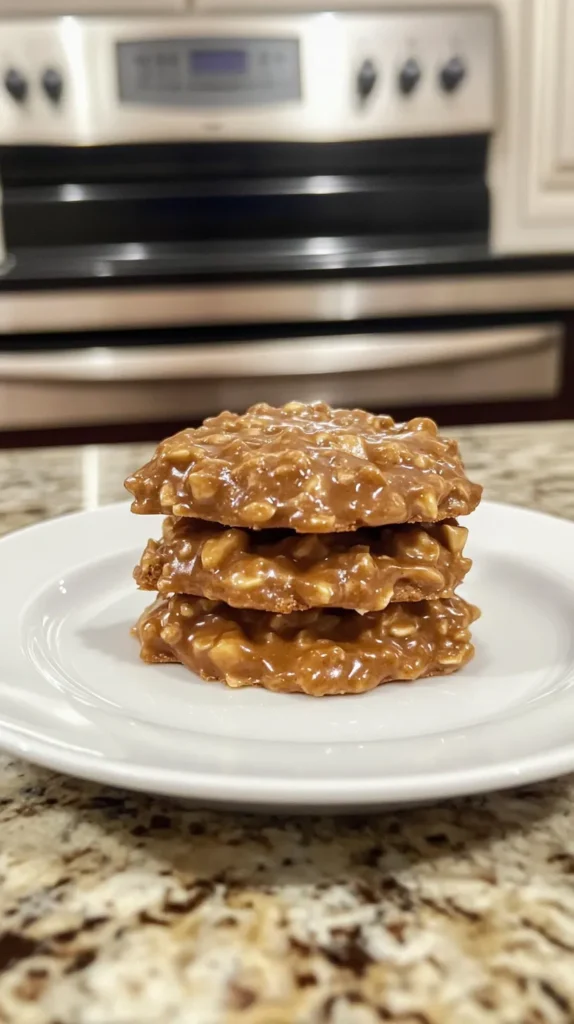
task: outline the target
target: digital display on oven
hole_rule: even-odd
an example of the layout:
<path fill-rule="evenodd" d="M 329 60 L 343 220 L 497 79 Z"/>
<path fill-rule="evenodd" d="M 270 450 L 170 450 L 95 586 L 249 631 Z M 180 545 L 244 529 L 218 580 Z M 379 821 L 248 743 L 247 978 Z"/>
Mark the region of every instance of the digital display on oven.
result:
<path fill-rule="evenodd" d="M 201 75 L 206 74 L 211 75 L 226 74 L 239 75 L 244 74 L 248 68 L 247 53 L 243 50 L 214 50 L 201 49 L 191 50 L 189 57 L 193 73 Z"/>
<path fill-rule="evenodd" d="M 131 104 L 198 107 L 226 107 L 270 104 L 299 99 L 301 95 L 299 40 L 287 38 L 264 39 L 260 38 L 188 38 L 174 39 L 127 41 L 116 44 L 120 102 Z"/>

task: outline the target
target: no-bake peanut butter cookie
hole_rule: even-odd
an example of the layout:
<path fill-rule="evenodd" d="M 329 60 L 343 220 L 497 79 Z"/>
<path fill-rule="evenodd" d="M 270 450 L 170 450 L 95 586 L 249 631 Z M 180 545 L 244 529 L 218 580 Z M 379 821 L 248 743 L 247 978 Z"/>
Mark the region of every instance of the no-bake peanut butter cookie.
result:
<path fill-rule="evenodd" d="M 362 616 L 352 611 L 313 610 L 285 615 L 234 609 L 223 603 L 178 595 L 156 601 L 141 617 L 135 628 L 141 647 L 141 657 L 148 662 L 180 662 L 205 679 L 223 681 L 232 688 L 260 686 L 273 691 L 318 696 L 361 693 L 393 680 L 411 681 L 428 675 L 451 674 L 469 661 L 474 652 L 468 628 L 480 613 L 460 597 L 432 601 L 393 604 L 384 610 Z"/>
<path fill-rule="evenodd" d="M 160 443 L 151 461 L 127 479 L 126 486 L 133 496 L 133 512 L 200 518 L 230 526 L 257 529 L 267 527 L 291 529 L 301 533 L 328 533 L 354 530 L 360 527 L 413 522 L 431 523 L 470 513 L 480 501 L 481 487 L 466 478 L 456 442 L 439 436 L 434 421 L 420 417 L 398 425 L 391 417 L 373 415 L 360 410 L 334 410 L 323 403 L 305 404 L 294 401 L 279 409 L 260 403 L 243 415 L 225 412 L 194 429 L 189 428 Z"/>
<path fill-rule="evenodd" d="M 162 541 L 150 540 L 134 573 L 139 588 L 158 591 L 162 594 L 190 594 L 223 601 L 235 607 L 265 610 L 286 613 L 316 607 L 336 607 L 355 610 L 362 613 L 384 609 L 390 602 L 415 601 L 451 596 L 473 563 L 462 555 L 468 531 L 452 519 L 436 525 L 409 525 L 363 529 L 350 533 L 301 535 L 278 530 L 253 531 L 222 526 L 200 520 L 168 518 L 164 520 Z"/>

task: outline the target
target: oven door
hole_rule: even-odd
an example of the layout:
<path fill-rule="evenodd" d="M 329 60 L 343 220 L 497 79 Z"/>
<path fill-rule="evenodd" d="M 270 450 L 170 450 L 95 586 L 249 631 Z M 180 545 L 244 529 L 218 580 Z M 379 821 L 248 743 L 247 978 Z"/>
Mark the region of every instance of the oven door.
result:
<path fill-rule="evenodd" d="M 306 401 L 322 399 L 332 404 L 391 411 L 415 408 L 418 412 L 469 405 L 473 408 L 553 398 L 562 388 L 563 331 L 560 324 L 546 322 L 420 332 L 381 333 L 380 329 L 362 333 L 265 338 L 170 344 L 162 337 L 145 345 L 117 343 L 53 350 L 0 351 L 0 429 L 4 431 L 69 427 L 194 421 L 225 408 L 240 410 L 257 401 L 280 404 L 294 398 Z"/>

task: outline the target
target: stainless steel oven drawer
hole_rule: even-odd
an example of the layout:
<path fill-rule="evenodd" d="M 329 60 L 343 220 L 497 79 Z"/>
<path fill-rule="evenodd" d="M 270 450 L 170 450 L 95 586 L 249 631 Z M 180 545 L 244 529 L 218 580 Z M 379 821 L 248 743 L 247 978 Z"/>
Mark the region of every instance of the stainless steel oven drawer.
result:
<path fill-rule="evenodd" d="M 304 400 L 323 399 L 338 405 L 359 405 L 376 409 L 416 404 L 422 410 L 432 405 L 543 398 L 555 396 L 561 389 L 563 334 L 560 324 L 543 324 L 473 330 L 392 335 L 384 334 L 343 335 L 239 343 L 184 346 L 108 347 L 42 352 L 0 353 L 0 426 L 1 430 L 190 419 L 194 420 L 224 408 L 240 410 L 257 400 L 278 404 L 295 397 Z"/>

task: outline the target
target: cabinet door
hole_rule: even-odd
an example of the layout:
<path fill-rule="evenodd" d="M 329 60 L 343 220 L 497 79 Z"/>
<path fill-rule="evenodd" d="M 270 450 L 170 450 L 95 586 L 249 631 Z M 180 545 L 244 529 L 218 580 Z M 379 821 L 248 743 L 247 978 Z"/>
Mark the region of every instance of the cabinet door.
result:
<path fill-rule="evenodd" d="M 500 0 L 505 16 L 502 52 L 503 68 L 503 106 L 500 134 L 493 140 L 491 169 L 494 188 L 494 245 L 501 251 L 574 251 L 574 59 L 574 0 Z"/>
<path fill-rule="evenodd" d="M 574 3 L 570 0 L 546 0 L 541 4 L 535 4 L 533 8 L 534 86 L 533 101 L 533 140 L 540 185 L 547 189 L 573 191 L 572 199 L 574 200 L 574 64 L 572 58 L 574 51 Z"/>
<path fill-rule="evenodd" d="M 557 47 L 557 71 L 555 85 L 555 101 L 557 110 L 556 131 L 555 169 L 558 174 L 561 172 L 568 175 L 570 179 L 574 179 L 574 10 L 574 4 L 569 0 L 560 0 L 557 28 L 558 32 Z"/>

